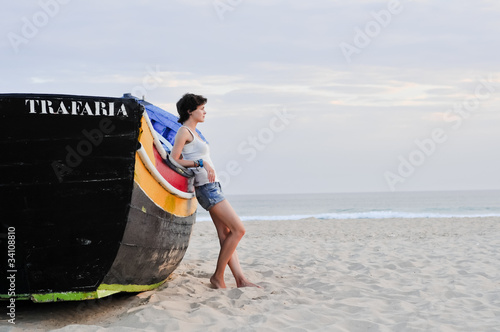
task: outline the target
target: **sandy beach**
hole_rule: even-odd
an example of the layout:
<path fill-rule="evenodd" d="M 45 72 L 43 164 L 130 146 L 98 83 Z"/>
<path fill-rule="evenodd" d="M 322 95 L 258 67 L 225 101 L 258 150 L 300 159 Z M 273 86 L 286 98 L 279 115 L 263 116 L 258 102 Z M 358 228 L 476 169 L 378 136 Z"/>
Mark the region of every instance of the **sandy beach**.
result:
<path fill-rule="evenodd" d="M 18 307 L 16 325 L 11 325 L 2 317 L 2 331 L 147 331 L 500 331 L 500 218 L 462 218 L 450 219 L 317 220 L 245 222 L 247 232 L 238 249 L 241 264 L 250 280 L 263 287 L 237 289 L 228 268 L 226 275 L 227 290 L 211 289 L 208 279 L 213 271 L 219 247 L 214 227 L 210 222 L 197 222 L 186 257 L 168 282 L 156 290 L 137 294 L 118 295 L 99 300 L 75 303 L 23 304 Z"/>

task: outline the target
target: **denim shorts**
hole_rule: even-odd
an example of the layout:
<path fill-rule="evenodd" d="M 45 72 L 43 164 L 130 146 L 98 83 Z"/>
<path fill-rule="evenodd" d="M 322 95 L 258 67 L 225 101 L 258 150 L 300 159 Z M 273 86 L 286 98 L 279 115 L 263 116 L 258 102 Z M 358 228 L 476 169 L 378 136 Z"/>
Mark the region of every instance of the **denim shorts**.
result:
<path fill-rule="evenodd" d="M 208 211 L 215 205 L 225 199 L 224 195 L 222 191 L 221 186 L 219 182 L 214 182 L 195 187 L 195 191 L 196 195 L 198 201 L 203 208 Z"/>

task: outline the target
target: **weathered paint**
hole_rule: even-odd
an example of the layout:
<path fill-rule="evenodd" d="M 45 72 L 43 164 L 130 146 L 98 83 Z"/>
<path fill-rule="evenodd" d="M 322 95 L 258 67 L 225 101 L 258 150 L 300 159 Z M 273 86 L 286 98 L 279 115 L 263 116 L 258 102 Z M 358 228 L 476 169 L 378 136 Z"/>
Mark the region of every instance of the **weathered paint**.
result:
<path fill-rule="evenodd" d="M 113 291 L 118 292 L 141 292 L 154 289 L 158 287 L 163 284 L 166 280 L 166 279 L 158 283 L 150 285 L 132 285 L 110 284 L 102 284 L 99 286 L 99 290 Z"/>
<path fill-rule="evenodd" d="M 156 205 L 137 184 L 135 184 L 132 197 L 129 218 L 126 229 L 113 265 L 102 282 L 106 284 L 116 284 L 125 285 L 132 284 L 149 285 L 161 283 L 172 273 L 181 261 L 187 249 L 193 225 L 195 221 L 195 214 L 184 217 L 178 217 Z"/>
<path fill-rule="evenodd" d="M 30 294 L 16 294 L 16 297 L 14 297 L 18 300 L 29 300 L 30 298 Z M 7 300 L 11 298 L 12 296 L 7 295 L 9 294 L 0 294 L 0 299 L 3 300 Z"/>
<path fill-rule="evenodd" d="M 85 300 L 96 299 L 104 297 L 120 292 L 120 290 L 99 290 L 91 292 L 62 292 L 58 293 L 38 294 L 32 294 L 30 299 L 34 302 L 41 303 L 46 302 L 69 301 L 76 301 Z"/>

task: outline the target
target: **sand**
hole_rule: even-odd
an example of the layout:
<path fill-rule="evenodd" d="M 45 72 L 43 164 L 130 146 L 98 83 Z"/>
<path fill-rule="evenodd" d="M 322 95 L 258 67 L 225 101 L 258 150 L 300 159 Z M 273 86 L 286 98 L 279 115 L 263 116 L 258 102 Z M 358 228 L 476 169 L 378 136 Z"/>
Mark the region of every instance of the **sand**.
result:
<path fill-rule="evenodd" d="M 15 327 L 2 320 L 2 330 L 11 331 L 31 330 L 36 331 L 165 331 L 500 331 L 500 218 L 456 219 L 317 220 L 245 222 L 247 232 L 238 249 L 242 266 L 250 280 L 261 285 L 261 289 L 249 288 L 237 289 L 228 269 L 226 276 L 227 290 L 210 289 L 208 279 L 213 271 L 218 253 L 218 243 L 213 225 L 209 222 L 197 222 L 186 257 L 168 282 L 155 291 L 114 296 L 101 300 L 76 303 L 26 304 L 19 308 Z"/>

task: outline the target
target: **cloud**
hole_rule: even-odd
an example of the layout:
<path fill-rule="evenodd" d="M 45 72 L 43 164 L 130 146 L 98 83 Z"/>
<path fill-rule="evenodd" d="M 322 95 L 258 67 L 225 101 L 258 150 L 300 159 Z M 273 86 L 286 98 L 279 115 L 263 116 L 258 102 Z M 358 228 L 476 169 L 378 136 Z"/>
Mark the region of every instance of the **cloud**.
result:
<path fill-rule="evenodd" d="M 54 79 L 49 78 L 31 77 L 30 79 L 31 83 L 36 84 L 42 84 L 54 82 Z"/>

